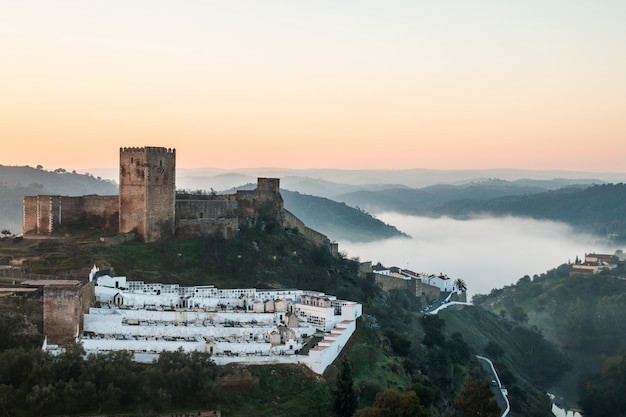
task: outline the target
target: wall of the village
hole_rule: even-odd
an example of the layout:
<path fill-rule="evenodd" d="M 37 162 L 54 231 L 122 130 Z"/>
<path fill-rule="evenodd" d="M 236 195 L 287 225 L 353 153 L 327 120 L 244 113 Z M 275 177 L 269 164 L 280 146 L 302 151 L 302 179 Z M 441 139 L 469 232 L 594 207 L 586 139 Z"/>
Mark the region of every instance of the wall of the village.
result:
<path fill-rule="evenodd" d="M 48 339 L 48 343 L 55 344 L 67 344 L 72 342 L 77 335 L 81 332 L 83 324 L 83 315 L 89 311 L 89 307 L 94 298 L 94 289 L 93 282 L 85 285 L 61 286 L 48 285 L 44 287 L 43 296 L 43 333 Z"/>
<path fill-rule="evenodd" d="M 396 290 L 410 290 L 411 286 L 411 280 L 391 275 L 375 274 L 375 280 L 377 284 L 381 289 L 385 291 Z"/>
<path fill-rule="evenodd" d="M 413 280 L 415 287 L 415 295 L 421 299 L 423 305 L 428 303 L 433 300 L 439 298 L 441 294 L 441 290 L 437 287 L 424 283 L 420 280 Z"/>

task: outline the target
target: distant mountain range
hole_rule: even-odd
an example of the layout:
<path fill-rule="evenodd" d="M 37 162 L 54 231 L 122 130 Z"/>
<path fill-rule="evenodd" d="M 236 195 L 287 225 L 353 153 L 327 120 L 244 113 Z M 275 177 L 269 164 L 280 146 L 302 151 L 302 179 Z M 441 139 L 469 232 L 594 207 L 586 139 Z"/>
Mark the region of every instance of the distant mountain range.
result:
<path fill-rule="evenodd" d="M 620 183 L 626 178 L 626 174 L 612 173 L 596 174 L 555 171 L 488 170 L 466 171 L 401 170 L 397 171 L 285 170 L 259 168 L 233 172 L 214 169 L 178 170 L 177 185 L 178 189 L 229 192 L 238 188 L 253 187 L 257 177 L 276 176 L 280 178 L 285 207 L 312 228 L 325 234 L 333 240 L 368 241 L 403 235 L 401 231 L 376 219 L 374 215 L 385 212 L 395 212 L 412 215 L 466 218 L 478 214 L 522 216 L 566 222 L 593 233 L 626 236 L 626 200 L 625 187 Z M 95 178 L 91 175 L 52 171 L 27 167 L 0 167 L 0 227 L 21 230 L 21 199 L 23 195 L 46 194 L 76 195 L 93 194 L 118 194 L 117 185 L 112 181 Z M 507 179 L 488 177 L 496 173 Z M 617 179 L 620 184 L 612 185 L 610 179 Z M 420 188 L 415 184 L 430 184 Z"/>

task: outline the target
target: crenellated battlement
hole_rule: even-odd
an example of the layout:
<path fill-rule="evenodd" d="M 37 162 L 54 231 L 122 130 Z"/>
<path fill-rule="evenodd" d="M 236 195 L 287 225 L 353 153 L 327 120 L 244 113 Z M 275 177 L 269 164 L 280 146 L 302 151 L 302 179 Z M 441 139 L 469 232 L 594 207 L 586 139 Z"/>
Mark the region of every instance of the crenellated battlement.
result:
<path fill-rule="evenodd" d="M 154 147 L 146 146 L 148 147 L 120 147 L 120 154 L 137 153 L 139 154 L 152 153 L 176 154 L 176 148 Z"/>

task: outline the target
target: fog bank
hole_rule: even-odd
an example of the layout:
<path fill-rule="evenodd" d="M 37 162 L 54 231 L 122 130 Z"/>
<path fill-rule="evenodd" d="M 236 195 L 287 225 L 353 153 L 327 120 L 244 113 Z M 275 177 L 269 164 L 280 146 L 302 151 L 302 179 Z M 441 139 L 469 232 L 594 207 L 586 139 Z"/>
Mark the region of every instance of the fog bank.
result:
<path fill-rule="evenodd" d="M 416 272 L 443 273 L 454 279 L 461 278 L 467 282 L 469 295 L 489 292 L 493 289 L 514 283 L 525 275 L 540 274 L 561 264 L 574 261 L 577 256 L 582 259 L 587 252 L 614 253 L 617 248 L 611 247 L 596 237 L 575 232 L 568 224 L 512 217 L 496 218 L 478 218 L 464 221 L 447 218 L 436 219 L 403 215 L 395 213 L 384 213 L 376 217 L 408 234 L 411 238 L 395 238 L 368 243 L 339 242 L 339 249 L 350 257 L 359 257 L 361 261 L 380 262 L 387 267 L 395 266 L 412 270 Z"/>

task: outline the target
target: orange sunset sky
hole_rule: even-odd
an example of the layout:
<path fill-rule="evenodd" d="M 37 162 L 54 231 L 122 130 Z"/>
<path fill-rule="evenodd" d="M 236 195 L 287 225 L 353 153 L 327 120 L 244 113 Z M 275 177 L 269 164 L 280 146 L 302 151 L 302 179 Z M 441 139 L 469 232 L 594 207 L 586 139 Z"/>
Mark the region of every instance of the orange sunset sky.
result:
<path fill-rule="evenodd" d="M 626 2 L 606 0 L 444 1 L 400 0 L 376 1 L 170 1 L 160 0 L 64 1 L 0 1 L 0 165 L 42 165 L 47 169 L 116 168 L 120 146 L 161 146 L 177 148 L 177 165 L 182 168 L 211 167 L 232 169 L 250 167 L 377 169 L 425 168 L 444 169 L 503 168 L 555 169 L 626 172 Z"/>

